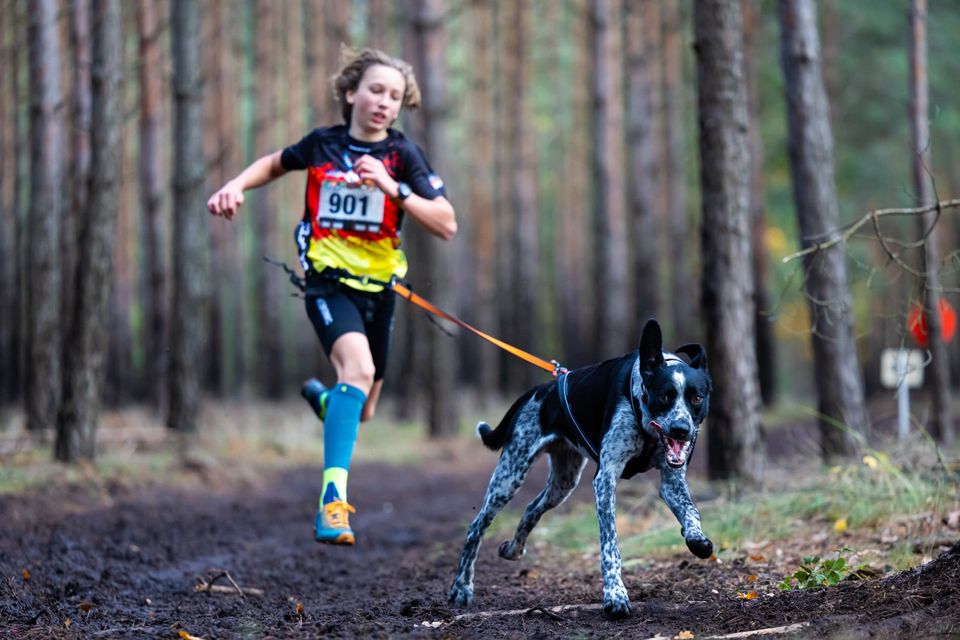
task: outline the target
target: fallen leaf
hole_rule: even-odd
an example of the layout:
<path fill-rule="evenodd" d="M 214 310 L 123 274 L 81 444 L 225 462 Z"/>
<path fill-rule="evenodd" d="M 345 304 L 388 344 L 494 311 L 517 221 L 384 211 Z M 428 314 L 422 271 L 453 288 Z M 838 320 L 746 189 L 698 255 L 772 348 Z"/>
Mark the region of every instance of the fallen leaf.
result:
<path fill-rule="evenodd" d="M 766 560 L 765 556 L 761 554 L 752 554 L 748 556 L 750 560 L 756 562 L 762 562 Z"/>
<path fill-rule="evenodd" d="M 94 608 L 93 604 L 87 601 L 84 601 L 80 603 L 79 607 L 84 613 L 88 612 Z"/>
<path fill-rule="evenodd" d="M 688 630 L 681 630 L 678 634 L 674 636 L 675 640 L 692 640 L 695 636 L 693 632 Z"/>
<path fill-rule="evenodd" d="M 871 455 L 865 455 L 862 460 L 864 464 L 872 469 L 876 469 L 879 465 L 877 458 Z"/>
<path fill-rule="evenodd" d="M 758 593 L 755 591 L 750 591 L 748 592 L 741 592 L 737 593 L 737 599 L 742 600 L 752 600 L 758 598 Z"/>
<path fill-rule="evenodd" d="M 21 573 L 23 581 L 30 581 L 32 577 L 31 573 L 28 569 L 24 568 Z"/>
<path fill-rule="evenodd" d="M 757 581 L 759 576 L 755 575 L 748 575 L 746 579 L 749 583 L 753 583 Z"/>
<path fill-rule="evenodd" d="M 846 517 L 844 517 L 836 520 L 834 524 L 834 530 L 838 532 L 843 532 L 847 530 L 848 523 Z"/>
<path fill-rule="evenodd" d="M 66 628 L 70 628 L 72 622 L 70 618 L 66 618 L 63 623 L 64 627 Z"/>
<path fill-rule="evenodd" d="M 198 636 L 194 636 L 185 630 L 181 629 L 178 634 L 182 640 L 205 640 Z"/>
<path fill-rule="evenodd" d="M 304 612 L 304 605 L 300 602 L 298 601 L 295 608 L 296 610 L 297 615 L 302 615 Z"/>

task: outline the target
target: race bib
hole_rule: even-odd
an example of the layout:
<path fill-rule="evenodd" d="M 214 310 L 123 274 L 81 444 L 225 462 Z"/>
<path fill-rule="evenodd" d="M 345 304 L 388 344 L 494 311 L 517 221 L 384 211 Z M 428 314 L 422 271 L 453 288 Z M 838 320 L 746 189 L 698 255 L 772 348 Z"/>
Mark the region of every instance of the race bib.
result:
<path fill-rule="evenodd" d="M 352 231 L 379 232 L 384 219 L 385 194 L 374 185 L 352 185 L 345 182 L 324 180 L 321 185 L 317 214 L 318 222 L 321 228 L 343 229 Z"/>

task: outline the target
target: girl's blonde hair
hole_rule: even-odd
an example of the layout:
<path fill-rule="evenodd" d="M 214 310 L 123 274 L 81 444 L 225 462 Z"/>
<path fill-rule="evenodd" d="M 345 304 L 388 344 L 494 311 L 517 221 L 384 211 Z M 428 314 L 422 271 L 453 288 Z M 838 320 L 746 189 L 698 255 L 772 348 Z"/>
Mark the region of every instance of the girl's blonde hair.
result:
<path fill-rule="evenodd" d="M 342 44 L 341 49 L 344 63 L 338 73 L 331 77 L 335 97 L 340 104 L 342 114 L 347 125 L 351 122 L 352 105 L 347 102 L 346 95 L 348 91 L 356 91 L 366 70 L 372 66 L 381 65 L 393 68 L 401 73 L 405 81 L 405 89 L 401 105 L 403 109 L 414 110 L 420 106 L 421 94 L 411 65 L 402 59 L 391 56 L 380 50 L 367 48 L 357 51 Z"/>

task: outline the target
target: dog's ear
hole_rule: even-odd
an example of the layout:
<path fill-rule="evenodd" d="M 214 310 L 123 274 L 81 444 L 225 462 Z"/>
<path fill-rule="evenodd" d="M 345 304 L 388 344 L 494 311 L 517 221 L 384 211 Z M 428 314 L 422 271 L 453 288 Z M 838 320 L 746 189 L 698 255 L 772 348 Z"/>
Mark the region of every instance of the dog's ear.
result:
<path fill-rule="evenodd" d="M 703 346 L 695 343 L 686 344 L 676 349 L 675 352 L 687 355 L 690 359 L 690 366 L 696 369 L 706 369 L 707 362 L 707 358 L 705 350 Z"/>
<path fill-rule="evenodd" d="M 663 342 L 661 329 L 656 320 L 650 318 L 645 325 L 641 336 L 639 352 L 641 367 L 641 371 L 652 371 L 659 366 L 664 364 L 663 353 Z"/>

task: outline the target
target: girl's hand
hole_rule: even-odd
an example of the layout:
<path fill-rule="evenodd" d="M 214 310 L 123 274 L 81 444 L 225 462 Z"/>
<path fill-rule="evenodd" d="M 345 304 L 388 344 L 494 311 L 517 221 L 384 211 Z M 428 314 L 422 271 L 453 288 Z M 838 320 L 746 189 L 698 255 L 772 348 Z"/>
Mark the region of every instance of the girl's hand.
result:
<path fill-rule="evenodd" d="M 396 197 L 397 193 L 397 181 L 389 175 L 381 160 L 368 155 L 362 155 L 354 164 L 353 169 L 363 181 L 371 181 L 382 191 L 389 197 Z"/>
<path fill-rule="evenodd" d="M 244 202 L 244 194 L 242 189 L 231 180 L 219 190 L 211 196 L 207 203 L 208 210 L 212 215 L 221 216 L 230 221 Z"/>

